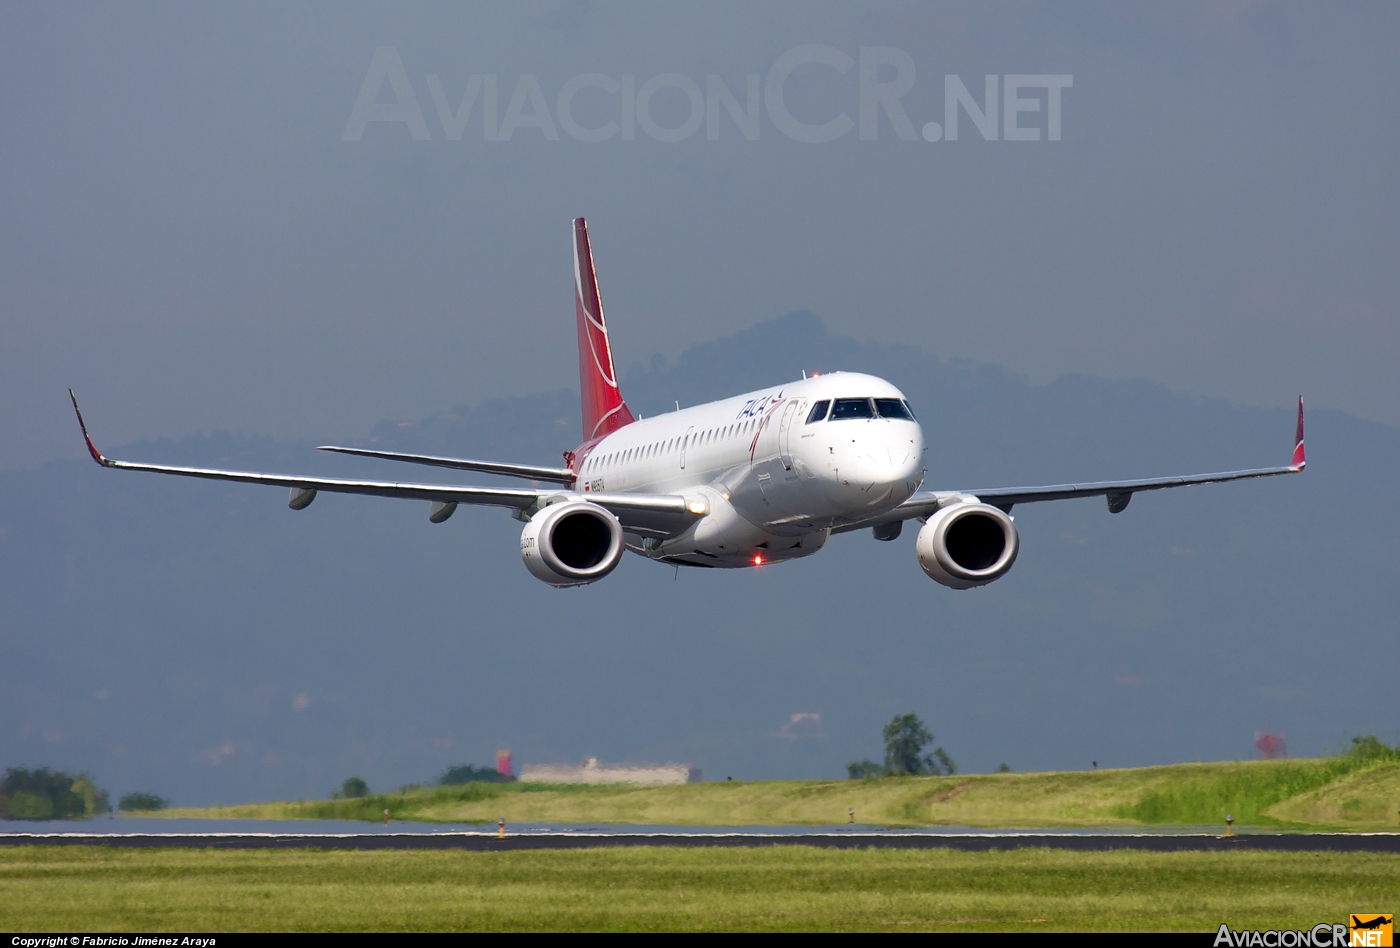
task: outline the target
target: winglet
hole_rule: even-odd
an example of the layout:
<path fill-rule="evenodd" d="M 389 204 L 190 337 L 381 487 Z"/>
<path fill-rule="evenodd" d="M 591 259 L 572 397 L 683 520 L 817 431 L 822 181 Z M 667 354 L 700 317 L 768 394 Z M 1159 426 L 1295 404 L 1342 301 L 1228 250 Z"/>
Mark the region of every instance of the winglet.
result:
<path fill-rule="evenodd" d="M 1304 470 L 1306 463 L 1304 440 L 1304 415 L 1303 398 L 1299 395 L 1295 445 L 1290 466 L 1296 471 Z"/>
<path fill-rule="evenodd" d="M 69 392 L 87 448 L 94 461 L 103 466 L 113 466 L 111 462 L 103 456 L 95 446 L 88 433 L 84 420 L 73 392 L 70 387 Z"/>

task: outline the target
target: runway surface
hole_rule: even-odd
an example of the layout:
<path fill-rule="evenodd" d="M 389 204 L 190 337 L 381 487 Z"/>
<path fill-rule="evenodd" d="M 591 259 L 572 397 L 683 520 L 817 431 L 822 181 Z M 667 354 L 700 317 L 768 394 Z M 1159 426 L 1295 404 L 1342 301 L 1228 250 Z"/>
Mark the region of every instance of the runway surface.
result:
<path fill-rule="evenodd" d="M 1088 851 L 1131 849 L 1158 851 L 1223 851 L 1228 850 L 1400 852 L 1400 833 L 1355 833 L 1239 834 L 1229 837 L 1205 833 L 1053 832 L 944 832 L 860 830 L 816 832 L 786 828 L 779 832 L 730 830 L 675 832 L 540 830 L 507 833 L 502 837 L 494 830 L 430 832 L 274 832 L 0 832 L 0 845 L 97 845 L 125 847 L 392 849 L 457 849 L 475 851 L 506 851 L 641 846 L 728 847 L 813 846 L 831 848 L 949 849 L 980 851 L 1033 847 Z"/>

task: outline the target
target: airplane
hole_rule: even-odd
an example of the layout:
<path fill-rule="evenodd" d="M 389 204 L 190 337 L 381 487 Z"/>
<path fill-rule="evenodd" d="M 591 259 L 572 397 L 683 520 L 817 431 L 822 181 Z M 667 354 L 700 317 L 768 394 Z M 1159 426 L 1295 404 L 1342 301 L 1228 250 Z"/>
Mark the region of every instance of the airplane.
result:
<path fill-rule="evenodd" d="M 1286 466 L 1208 474 L 1032 487 L 923 491 L 926 444 L 914 411 L 900 389 L 884 379 L 851 371 L 816 375 L 645 419 L 632 414 L 619 389 L 586 222 L 573 220 L 574 281 L 584 441 L 564 455 L 565 467 L 483 461 L 326 445 L 322 451 L 520 478 L 548 485 L 512 488 L 324 478 L 159 465 L 108 459 L 94 446 L 73 393 L 69 392 L 89 453 L 103 467 L 290 488 L 289 507 L 304 511 L 322 491 L 413 499 L 430 503 L 429 521 L 442 524 L 461 504 L 503 507 L 524 523 L 519 551 L 530 574 L 554 588 L 576 587 L 601 580 L 616 568 L 626 550 L 662 563 L 709 568 L 753 568 L 816 554 L 832 535 L 868 529 L 876 540 L 894 541 L 906 520 L 920 521 L 915 547 L 919 565 L 931 579 L 954 590 L 984 586 L 1007 574 L 1019 553 L 1019 535 L 1010 511 L 1019 504 L 1103 495 L 1112 514 L 1122 513 L 1137 492 L 1297 473 L 1304 470 L 1303 401 L 1299 398 L 1293 455 Z"/>
<path fill-rule="evenodd" d="M 1378 914 L 1366 921 L 1361 921 L 1363 916 L 1353 913 L 1351 916 L 1351 928 L 1358 930 L 1378 929 L 1387 924 L 1393 924 L 1393 915 L 1389 914 Z"/>

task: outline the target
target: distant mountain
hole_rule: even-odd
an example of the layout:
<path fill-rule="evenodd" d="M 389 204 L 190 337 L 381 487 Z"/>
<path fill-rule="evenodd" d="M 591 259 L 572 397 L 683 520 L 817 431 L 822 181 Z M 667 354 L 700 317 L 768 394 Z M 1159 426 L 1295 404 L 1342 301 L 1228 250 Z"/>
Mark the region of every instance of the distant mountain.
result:
<path fill-rule="evenodd" d="M 842 776 L 846 761 L 879 754 L 879 727 L 895 713 L 918 712 L 964 769 L 1081 768 L 1251 756 L 1255 731 L 1282 732 L 1296 754 L 1342 747 L 1354 733 L 1397 737 L 1400 715 L 1390 666 L 1400 612 L 1400 515 L 1391 500 L 1400 458 L 1400 431 L 1335 412 L 1309 412 L 1309 471 L 1297 477 L 1138 496 L 1124 514 L 1109 516 L 1101 500 L 1017 507 L 1023 553 L 1009 577 L 982 590 L 951 592 L 925 579 L 914 560 L 912 532 L 888 544 L 860 533 L 835 539 L 816 558 L 750 572 L 680 572 L 632 557 L 601 584 L 559 592 L 532 580 L 517 559 L 518 523 L 500 511 L 462 510 L 444 525 L 429 525 L 426 504 L 325 495 L 297 514 L 278 490 L 101 470 L 88 462 L 57 462 L 0 478 L 0 765 L 87 770 L 116 795 L 141 788 L 189 805 L 327 793 L 353 772 L 378 789 L 429 779 L 452 763 L 490 761 L 497 745 L 511 745 L 517 762 L 685 761 L 713 778 Z M 961 488 L 1204 471 L 1284 462 L 1291 447 L 1292 412 L 1190 398 L 1153 384 L 1070 376 L 1039 386 L 998 367 L 942 361 L 918 350 L 832 336 L 812 314 L 793 314 L 624 373 L 623 392 L 643 415 L 799 378 L 802 371 L 864 370 L 890 379 L 909 395 L 930 443 L 928 486 Z M 411 425 L 383 422 L 365 437 L 378 446 L 550 463 L 579 440 L 577 394 L 568 390 L 457 407 Z M 326 473 L 408 473 L 390 464 L 317 454 L 311 444 L 220 434 L 109 448 L 113 456 Z"/>

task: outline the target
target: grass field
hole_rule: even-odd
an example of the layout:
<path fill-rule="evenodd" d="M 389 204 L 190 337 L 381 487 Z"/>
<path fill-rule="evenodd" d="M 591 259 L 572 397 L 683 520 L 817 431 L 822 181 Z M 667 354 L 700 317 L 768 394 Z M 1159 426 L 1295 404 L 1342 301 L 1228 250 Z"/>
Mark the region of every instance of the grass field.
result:
<path fill-rule="evenodd" d="M 977 827 L 1031 828 L 1154 825 L 1221 825 L 1229 812 L 1241 827 L 1360 830 L 1398 829 L 1396 811 L 1400 803 L 1400 762 L 1392 752 L 1311 759 L 1189 764 L 1119 770 L 829 781 L 715 782 L 656 788 L 475 783 L 448 787 L 410 788 L 395 793 L 348 800 L 269 803 L 207 809 L 162 811 L 161 816 L 378 819 L 387 807 L 393 819 L 444 822 L 588 822 L 693 825 L 816 825 L 847 822 L 847 807 L 854 808 L 858 822 L 894 826 L 967 825 Z"/>
<path fill-rule="evenodd" d="M 1319 922 L 1341 922 L 1352 911 L 1393 911 L 1400 886 L 1400 859 L 1392 855 L 1252 852 L 1222 853 L 1071 852 L 1039 849 L 968 853 L 947 850 L 711 849 L 644 848 L 517 852 L 116 849 L 92 847 L 7 847 L 0 850 L 0 929 L 12 931 L 468 930 L 1214 930 L 1224 921 L 1234 928 L 1309 928 Z"/>

